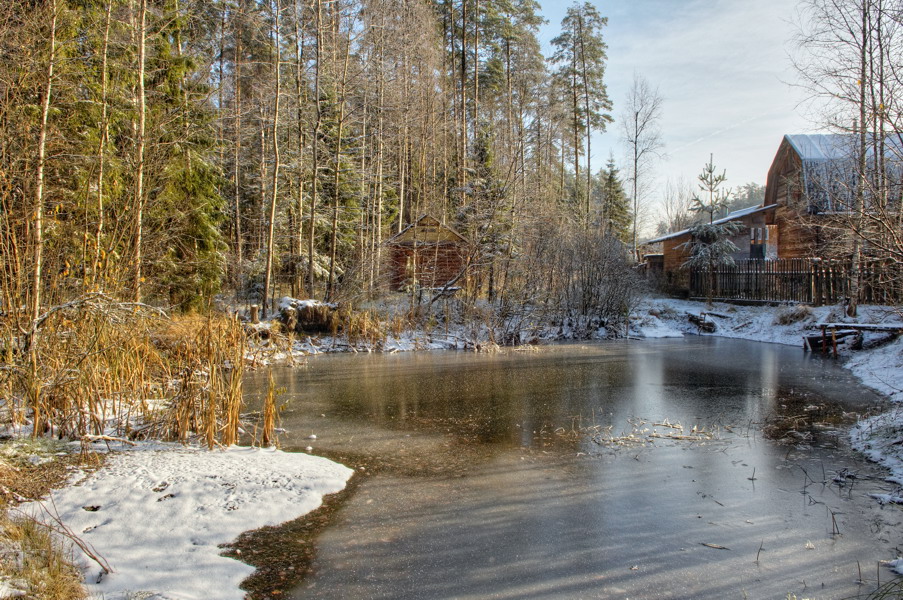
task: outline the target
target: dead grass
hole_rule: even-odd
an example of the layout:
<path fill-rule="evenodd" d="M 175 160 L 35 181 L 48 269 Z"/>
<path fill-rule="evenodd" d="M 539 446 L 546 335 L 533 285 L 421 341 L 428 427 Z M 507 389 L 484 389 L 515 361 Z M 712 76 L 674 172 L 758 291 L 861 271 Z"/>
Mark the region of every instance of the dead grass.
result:
<path fill-rule="evenodd" d="M 375 314 L 370 311 L 361 311 L 341 310 L 338 317 L 341 324 L 341 328 L 347 339 L 349 344 L 353 346 L 362 343 L 370 347 L 376 347 L 384 343 L 386 335 L 383 325 Z"/>
<path fill-rule="evenodd" d="M 234 318 L 223 315 L 170 316 L 144 305 L 116 302 L 99 294 L 92 294 L 47 311 L 33 327 L 25 329 L 13 314 L 0 320 L 0 426 L 31 429 L 33 435 L 0 442 L 0 581 L 24 593 L 24 598 L 63 600 L 87 598 L 78 570 L 71 565 L 70 543 L 78 539 L 10 510 L 19 503 L 45 497 L 51 489 L 65 484 L 72 468 L 97 458 L 89 449 L 97 439 L 153 439 L 201 442 L 209 447 L 236 444 L 241 430 L 242 399 L 241 386 L 245 363 L 246 339 L 242 325 Z M 81 440 L 82 453 L 65 443 L 61 439 Z"/>
<path fill-rule="evenodd" d="M 17 438 L 0 442 L 0 579 L 24 598 L 55 600 L 82 599 L 88 596 L 82 585 L 81 573 L 72 565 L 72 549 L 67 539 L 58 535 L 47 525 L 21 514 L 16 514 L 14 507 L 21 502 L 43 498 L 54 488 L 64 485 L 74 468 L 94 468 L 102 461 L 99 455 L 84 455 L 70 452 L 71 448 L 65 443 L 45 438 Z"/>
<path fill-rule="evenodd" d="M 46 526 L 25 516 L 10 517 L 6 512 L 0 512 L 0 579 L 5 579 L 8 586 L 23 593 L 22 598 L 54 600 L 81 600 L 88 597 L 83 585 L 80 572 L 71 564 L 72 550 Z"/>
<path fill-rule="evenodd" d="M 809 319 L 813 313 L 812 307 L 805 305 L 796 305 L 781 309 L 775 316 L 775 323 L 781 325 L 790 325 Z"/>
<path fill-rule="evenodd" d="M 131 439 L 198 440 L 209 446 L 234 444 L 238 439 L 241 390 L 246 345 L 245 334 L 237 319 L 222 315 L 171 317 L 142 305 L 115 302 L 96 294 L 45 313 L 38 328 L 26 335 L 8 318 L 0 323 L 0 424 L 32 425 L 34 434 L 91 441 L 95 436 L 111 436 Z"/>
<path fill-rule="evenodd" d="M 90 468 L 97 465 L 101 459 L 99 455 L 94 454 L 84 455 L 68 452 L 65 444 L 44 438 L 17 438 L 0 443 L 0 509 L 24 501 L 36 500 L 45 496 L 50 490 L 64 485 L 72 470 L 78 466 Z"/>
<path fill-rule="evenodd" d="M 871 592 L 866 596 L 857 596 L 857 598 L 863 598 L 866 600 L 898 600 L 903 597 L 903 580 L 895 579 L 894 580 L 878 586 L 878 588 Z"/>

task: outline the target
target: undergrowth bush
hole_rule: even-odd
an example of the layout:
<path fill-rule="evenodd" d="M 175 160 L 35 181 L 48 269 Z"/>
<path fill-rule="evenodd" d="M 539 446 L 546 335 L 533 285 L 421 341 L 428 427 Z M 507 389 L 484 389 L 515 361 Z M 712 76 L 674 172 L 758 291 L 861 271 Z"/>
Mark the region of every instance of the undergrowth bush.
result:
<path fill-rule="evenodd" d="M 775 316 L 775 323 L 781 325 L 789 325 L 803 321 L 811 318 L 813 311 L 811 307 L 806 305 L 796 305 L 781 309 Z"/>

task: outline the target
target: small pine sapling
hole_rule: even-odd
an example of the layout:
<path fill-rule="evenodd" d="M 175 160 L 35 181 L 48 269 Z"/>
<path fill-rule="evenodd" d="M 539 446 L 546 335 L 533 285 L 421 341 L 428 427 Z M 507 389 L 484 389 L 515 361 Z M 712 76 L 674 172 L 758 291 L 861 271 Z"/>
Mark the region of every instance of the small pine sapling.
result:
<path fill-rule="evenodd" d="M 697 224 L 690 228 L 691 240 L 681 245 L 689 250 L 690 255 L 683 265 L 684 268 L 704 270 L 708 273 L 709 281 L 707 292 L 707 304 L 711 306 L 717 282 L 715 267 L 734 265 L 732 254 L 740 249 L 729 239 L 741 231 L 743 227 L 741 223 L 734 221 L 715 223 L 714 215 L 726 206 L 731 196 L 731 189 L 721 189 L 721 185 L 727 180 L 725 170 L 718 174 L 711 158 L 699 176 L 699 187 L 707 196 L 704 200 L 697 195 L 693 199 L 692 212 L 708 214 L 710 222 Z"/>

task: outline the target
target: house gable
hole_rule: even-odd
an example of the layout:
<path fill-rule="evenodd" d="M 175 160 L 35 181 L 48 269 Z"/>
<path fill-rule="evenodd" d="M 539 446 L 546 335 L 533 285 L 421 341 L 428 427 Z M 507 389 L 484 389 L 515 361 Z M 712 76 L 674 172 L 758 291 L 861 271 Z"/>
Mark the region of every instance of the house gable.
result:
<path fill-rule="evenodd" d="M 466 243 L 466 239 L 458 233 L 431 216 L 423 214 L 419 219 L 385 242 L 386 245 L 430 244 L 440 244 L 445 243 L 462 244 Z"/>

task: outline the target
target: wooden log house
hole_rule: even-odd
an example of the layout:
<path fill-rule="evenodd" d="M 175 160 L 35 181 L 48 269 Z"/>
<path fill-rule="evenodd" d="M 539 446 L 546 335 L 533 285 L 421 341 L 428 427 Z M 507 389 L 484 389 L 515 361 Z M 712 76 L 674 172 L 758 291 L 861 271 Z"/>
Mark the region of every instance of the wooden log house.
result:
<path fill-rule="evenodd" d="M 778 245 L 777 229 L 773 223 L 776 205 L 750 207 L 730 213 L 725 217 L 715 220 L 715 225 L 735 221 L 741 223 L 742 228 L 731 240 L 739 250 L 732 255 L 735 261 L 751 259 L 773 259 L 777 257 Z M 661 270 L 661 276 L 666 289 L 675 292 L 685 292 L 689 290 L 690 274 L 683 266 L 690 256 L 689 243 L 693 240 L 689 228 L 650 240 L 645 243 L 646 247 L 660 246 L 661 252 L 647 255 L 647 268 L 651 270 Z"/>
<path fill-rule="evenodd" d="M 757 279 L 769 282 L 766 296 L 757 299 L 771 301 L 810 301 L 815 303 L 833 301 L 843 296 L 844 290 L 835 288 L 834 279 L 843 279 L 838 260 L 842 261 L 849 249 L 849 237 L 842 235 L 859 184 L 858 169 L 858 134 L 800 134 L 784 136 L 769 170 L 763 204 L 734 212 L 717 222 L 740 221 L 744 225 L 742 233 L 731 240 L 742 250 L 733 256 L 738 267 L 727 269 L 728 278 L 745 281 L 763 271 L 775 277 Z M 673 293 L 692 294 L 691 274 L 682 267 L 689 255 L 689 229 L 656 238 L 645 243 L 648 251 L 647 272 L 659 272 L 665 288 Z M 898 135 L 891 135 L 886 139 L 884 152 L 892 202 L 899 203 L 903 179 L 903 145 Z M 888 294 L 872 287 L 867 291 L 877 301 Z M 743 293 L 753 299 L 760 295 L 758 290 L 745 289 Z M 870 167 L 875 165 L 873 144 L 867 157 Z M 786 280 L 788 276 L 805 279 L 805 286 Z M 865 210 L 869 210 L 870 198 L 866 197 Z M 785 298 L 787 289 L 794 291 Z"/>

